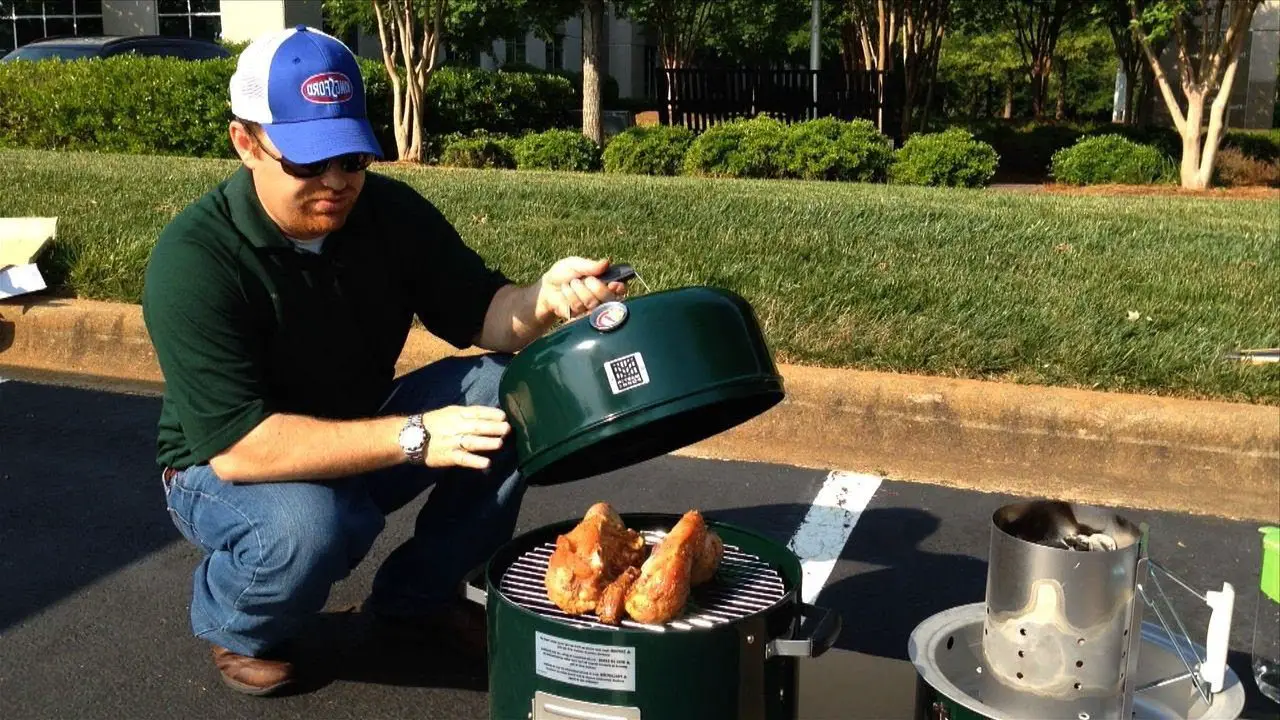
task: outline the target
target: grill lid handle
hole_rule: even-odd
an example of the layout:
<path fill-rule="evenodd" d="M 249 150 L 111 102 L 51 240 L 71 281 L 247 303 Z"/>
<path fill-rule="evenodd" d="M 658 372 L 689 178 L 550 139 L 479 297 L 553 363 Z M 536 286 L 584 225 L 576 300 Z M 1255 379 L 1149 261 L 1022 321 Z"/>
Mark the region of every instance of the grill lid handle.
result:
<path fill-rule="evenodd" d="M 842 630 L 842 617 L 833 610 L 801 602 L 799 606 L 803 626 L 803 619 L 819 617 L 811 635 L 795 639 L 772 639 L 765 648 L 765 659 L 777 656 L 817 658 L 831 648 Z"/>

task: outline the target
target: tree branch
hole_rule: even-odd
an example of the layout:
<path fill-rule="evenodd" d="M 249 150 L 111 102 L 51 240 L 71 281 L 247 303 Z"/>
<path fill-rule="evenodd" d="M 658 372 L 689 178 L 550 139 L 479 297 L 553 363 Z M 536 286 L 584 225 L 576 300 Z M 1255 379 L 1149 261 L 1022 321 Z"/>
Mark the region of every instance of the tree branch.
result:
<path fill-rule="evenodd" d="M 1143 50 L 1169 112 L 1177 130 L 1181 134 L 1185 133 L 1186 125 L 1186 119 L 1173 92 L 1168 78 L 1157 56 L 1153 50 L 1148 36 L 1142 28 L 1135 8 L 1131 5 L 1131 11 L 1134 22 L 1134 32 Z"/>

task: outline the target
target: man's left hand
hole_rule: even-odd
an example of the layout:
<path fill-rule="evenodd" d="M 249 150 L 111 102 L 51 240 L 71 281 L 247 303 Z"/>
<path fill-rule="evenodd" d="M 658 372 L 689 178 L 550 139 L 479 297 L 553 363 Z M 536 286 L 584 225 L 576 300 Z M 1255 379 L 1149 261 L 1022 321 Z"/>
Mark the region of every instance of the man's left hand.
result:
<path fill-rule="evenodd" d="M 608 259 L 594 260 L 578 257 L 568 257 L 557 262 L 543 275 L 538 292 L 537 305 L 537 316 L 547 323 L 556 317 L 566 320 L 585 314 L 602 303 L 618 299 L 626 294 L 626 285 L 618 281 L 606 285 L 597 278 L 609 268 Z"/>

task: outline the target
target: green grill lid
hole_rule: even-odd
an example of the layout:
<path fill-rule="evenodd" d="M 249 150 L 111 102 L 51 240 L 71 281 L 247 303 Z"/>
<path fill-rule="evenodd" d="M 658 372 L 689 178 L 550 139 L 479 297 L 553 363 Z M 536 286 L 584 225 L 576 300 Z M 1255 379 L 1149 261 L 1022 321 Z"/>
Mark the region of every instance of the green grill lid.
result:
<path fill-rule="evenodd" d="M 501 381 L 500 401 L 511 423 L 522 472 L 531 484 L 551 484 L 575 480 L 632 465 L 703 440 L 763 413 L 783 399 L 784 387 L 751 306 L 741 297 L 728 291 L 701 286 L 653 293 L 605 305 L 530 344 L 511 361 Z"/>

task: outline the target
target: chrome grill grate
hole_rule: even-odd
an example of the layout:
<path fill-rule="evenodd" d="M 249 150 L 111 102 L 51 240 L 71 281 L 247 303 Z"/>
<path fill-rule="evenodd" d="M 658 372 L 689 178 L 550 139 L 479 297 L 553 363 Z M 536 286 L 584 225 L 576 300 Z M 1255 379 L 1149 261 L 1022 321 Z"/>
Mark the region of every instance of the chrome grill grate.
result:
<path fill-rule="evenodd" d="M 499 584 L 500 592 L 510 601 L 528 610 L 578 627 L 612 629 L 639 629 L 657 632 L 695 630 L 730 623 L 771 607 L 786 596 L 785 582 L 774 568 L 758 557 L 726 543 L 722 561 L 715 577 L 702 585 L 694 587 L 684 613 L 678 618 L 663 625 L 641 624 L 625 618 L 618 627 L 599 622 L 594 613 L 577 616 L 566 614 L 547 598 L 545 580 L 549 560 L 554 551 L 554 543 L 545 543 L 524 553 L 508 567 Z M 665 536 L 665 532 L 647 531 L 642 533 L 649 545 L 655 545 Z"/>

